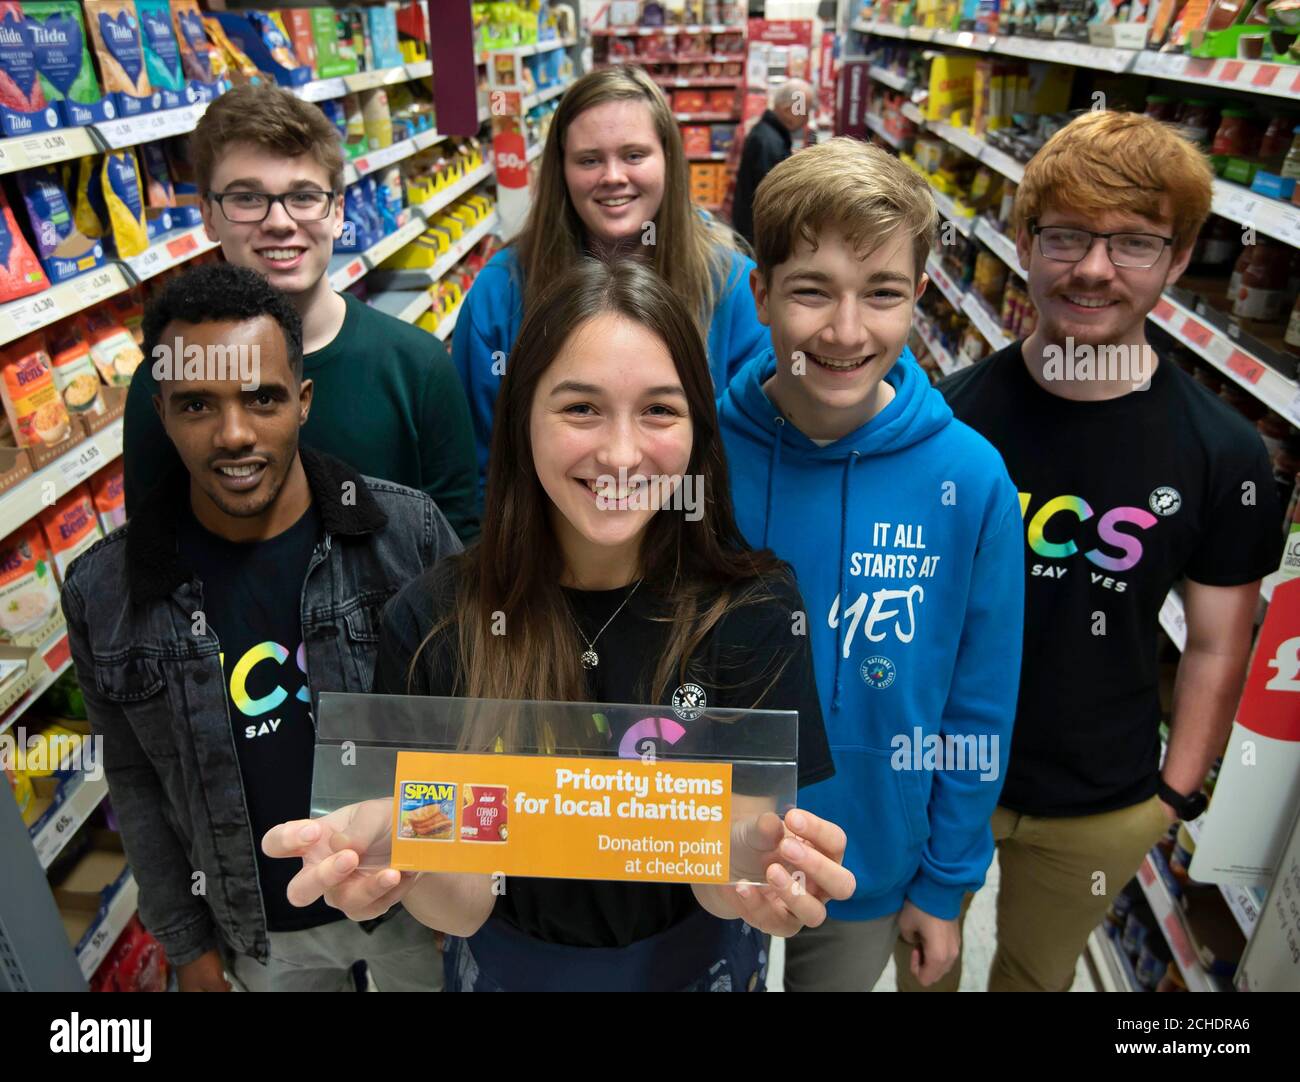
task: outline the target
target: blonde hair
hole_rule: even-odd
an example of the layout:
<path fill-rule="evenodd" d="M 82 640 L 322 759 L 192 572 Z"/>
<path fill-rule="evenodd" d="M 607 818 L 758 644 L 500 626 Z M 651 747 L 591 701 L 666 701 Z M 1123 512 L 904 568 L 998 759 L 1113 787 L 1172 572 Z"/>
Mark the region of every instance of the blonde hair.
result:
<path fill-rule="evenodd" d="M 582 244 L 586 229 L 569 195 L 564 166 L 565 140 L 571 123 L 583 112 L 610 101 L 642 101 L 647 106 L 664 154 L 664 193 L 654 220 L 655 236 L 648 262 L 684 301 L 705 332 L 729 265 L 724 248 L 735 246 L 730 231 L 702 215 L 689 199 L 688 167 L 677 123 L 661 89 L 642 69 L 625 65 L 592 71 L 575 82 L 564 95 L 551 124 L 541 159 L 528 218 L 514 243 L 523 278 L 524 308 L 528 308 L 547 287 L 586 255 Z"/>
<path fill-rule="evenodd" d="M 1192 244 L 1211 210 L 1213 173 L 1206 158 L 1198 148 L 1171 127 L 1142 114 L 1098 110 L 1083 114 L 1052 136 L 1028 164 L 1014 204 L 1013 223 L 1017 231 L 1052 208 L 1074 210 L 1093 217 L 1115 211 L 1171 222 L 1174 250 L 1182 251 Z"/>
<path fill-rule="evenodd" d="M 791 257 L 800 238 L 816 247 L 818 233 L 838 228 L 855 249 L 871 251 L 899 230 L 912 239 L 915 281 L 919 279 L 934 241 L 937 224 L 937 210 L 927 182 L 892 155 L 878 147 L 847 137 L 838 137 L 795 153 L 774 167 L 757 189 L 753 210 L 755 258 L 760 272 L 769 280 L 772 269 Z"/>

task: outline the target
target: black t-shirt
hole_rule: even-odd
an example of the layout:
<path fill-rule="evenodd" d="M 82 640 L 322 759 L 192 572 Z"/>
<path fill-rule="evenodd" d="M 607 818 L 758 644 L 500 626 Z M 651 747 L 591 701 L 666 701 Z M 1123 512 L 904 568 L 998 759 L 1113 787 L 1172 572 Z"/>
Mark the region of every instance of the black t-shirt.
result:
<path fill-rule="evenodd" d="M 1018 343 L 945 380 L 940 386 L 957 417 L 979 431 L 999 450 L 1019 491 L 1027 542 L 1025 638 L 1019 704 L 1001 804 L 1021 813 L 1067 817 L 1113 810 L 1149 798 L 1156 790 L 1159 763 L 1157 659 L 1159 609 L 1170 588 L 1183 576 L 1209 586 L 1237 586 L 1259 579 L 1278 565 L 1280 542 L 1271 467 L 1262 440 L 1246 420 L 1168 360 L 1161 360 L 1147 388 L 1099 403 L 1067 400 L 1043 389 L 1028 372 Z"/>
<path fill-rule="evenodd" d="M 242 778 L 244 799 L 250 821 L 265 912 L 270 931 L 300 931 L 342 918 L 342 914 L 320 900 L 305 909 L 292 906 L 286 898 L 287 886 L 297 870 L 297 862 L 269 858 L 262 853 L 260 839 L 271 826 L 309 815 L 315 737 L 302 636 L 301 595 L 309 564 L 322 531 L 320 515 L 313 504 L 297 523 L 272 539 L 253 543 L 234 543 L 208 532 L 189 514 L 183 515 L 177 535 L 181 552 L 201 581 L 204 619 L 221 645 L 229 715 Z"/>
<path fill-rule="evenodd" d="M 800 787 L 832 777 L 834 770 L 819 705 L 808 638 L 791 636 L 791 613 L 805 610 L 797 589 L 788 581 L 768 582 L 773 599 L 735 609 L 716 626 L 693 657 L 688 680 L 703 689 L 709 707 L 798 710 L 798 774 Z M 621 947 L 663 932 L 699 910 L 690 888 L 682 885 L 511 877 L 507 892 L 499 897 L 493 913 L 529 935 L 550 943 L 587 947 Z M 439 637 L 417 664 L 414 684 L 407 685 L 407 669 L 413 654 L 435 622 L 455 605 L 450 561 L 445 561 L 405 588 L 385 610 L 374 685 L 375 693 L 457 696 L 456 665 L 447 634 Z M 670 634 L 669 624 L 650 618 L 663 608 L 643 584 L 594 643 L 600 663 L 585 675 L 588 702 L 651 704 L 651 681 Z M 581 628 L 590 641 L 628 595 L 628 588 L 606 591 L 563 591 Z M 678 682 L 671 680 L 659 702 L 669 707 Z M 682 741 L 673 750 L 687 750 Z"/>

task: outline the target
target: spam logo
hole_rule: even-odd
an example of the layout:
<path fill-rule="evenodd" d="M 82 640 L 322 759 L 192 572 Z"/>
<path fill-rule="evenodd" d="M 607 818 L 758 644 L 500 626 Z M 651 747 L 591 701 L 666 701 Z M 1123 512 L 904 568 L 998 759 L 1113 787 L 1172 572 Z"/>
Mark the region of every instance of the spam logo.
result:
<path fill-rule="evenodd" d="M 450 783 L 405 782 L 403 786 L 402 795 L 404 800 L 434 801 L 455 800 L 456 786 Z"/>

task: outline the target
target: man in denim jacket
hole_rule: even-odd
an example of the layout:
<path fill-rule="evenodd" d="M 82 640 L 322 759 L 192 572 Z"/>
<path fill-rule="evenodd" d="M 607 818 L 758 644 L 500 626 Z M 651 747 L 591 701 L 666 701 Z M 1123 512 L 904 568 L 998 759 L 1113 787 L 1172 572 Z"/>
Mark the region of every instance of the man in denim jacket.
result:
<path fill-rule="evenodd" d="M 72 653 L 94 731 L 100 737 L 111 796 L 139 893 L 140 916 L 178 968 L 182 990 L 229 990 L 224 974 L 249 989 L 328 990 L 348 988 L 350 965 L 363 958 L 382 991 L 440 987 L 441 965 L 431 932 L 401 912 L 377 925 L 357 925 L 322 903 L 297 909 L 285 897 L 293 866 L 262 855 L 260 837 L 273 824 L 309 814 L 315 709 L 320 691 L 367 692 L 375 663 L 380 608 L 397 589 L 460 545 L 435 503 L 423 493 L 366 477 L 297 441 L 311 405 L 312 383 L 303 379 L 301 324 L 295 309 L 254 271 L 223 263 L 194 270 L 173 281 L 145 312 L 145 353 L 161 391 L 154 403 L 184 466 L 148 495 L 131 521 L 73 563 L 62 591 Z M 364 358 L 356 358 L 358 380 L 365 379 Z"/>

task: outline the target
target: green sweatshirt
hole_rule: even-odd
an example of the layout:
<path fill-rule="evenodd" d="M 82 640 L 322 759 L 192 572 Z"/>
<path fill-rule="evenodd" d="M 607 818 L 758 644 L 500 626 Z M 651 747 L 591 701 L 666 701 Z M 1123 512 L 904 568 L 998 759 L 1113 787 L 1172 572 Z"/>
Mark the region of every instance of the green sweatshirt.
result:
<path fill-rule="evenodd" d="M 346 293 L 346 320 L 332 343 L 304 357 L 304 376 L 315 381 L 311 413 L 301 432 L 302 442 L 343 460 L 362 474 L 423 490 L 431 496 L 465 544 L 479 534 L 476 454 L 472 424 L 465 394 L 443 344 L 428 332 L 378 311 Z M 129 514 L 177 459 L 151 401 L 158 389 L 146 357 L 132 378 L 125 415 L 124 450 L 125 493 Z"/>

